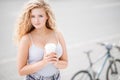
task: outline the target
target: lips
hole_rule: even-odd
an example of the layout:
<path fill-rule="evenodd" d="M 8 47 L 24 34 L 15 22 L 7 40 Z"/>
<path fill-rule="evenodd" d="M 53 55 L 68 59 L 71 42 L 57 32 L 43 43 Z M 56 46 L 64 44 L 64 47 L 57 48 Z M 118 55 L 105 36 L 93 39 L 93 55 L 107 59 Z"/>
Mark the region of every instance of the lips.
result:
<path fill-rule="evenodd" d="M 38 23 L 34 25 L 36 25 L 37 26 L 41 24 L 39 23 Z"/>
<path fill-rule="evenodd" d="M 40 23 L 36 23 L 35 25 L 40 25 Z"/>

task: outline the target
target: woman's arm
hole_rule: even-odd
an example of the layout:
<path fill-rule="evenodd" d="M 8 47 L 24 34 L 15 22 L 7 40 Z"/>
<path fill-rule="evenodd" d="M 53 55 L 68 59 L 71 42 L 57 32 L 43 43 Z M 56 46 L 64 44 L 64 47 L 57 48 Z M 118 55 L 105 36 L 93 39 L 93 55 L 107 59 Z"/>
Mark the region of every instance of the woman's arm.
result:
<path fill-rule="evenodd" d="M 24 75 L 31 74 L 35 72 L 44 67 L 47 63 L 45 59 L 44 59 L 41 61 L 31 64 L 27 64 L 28 57 L 29 53 L 28 55 L 29 52 L 30 42 L 29 36 L 28 35 L 24 35 L 26 36 L 23 36 L 18 47 L 18 51 L 17 62 L 18 72 L 20 75 Z"/>
<path fill-rule="evenodd" d="M 66 68 L 68 64 L 68 60 L 66 46 L 65 41 L 61 33 L 62 32 L 57 32 L 58 38 L 62 47 L 63 54 L 62 55 L 58 61 L 57 64 L 55 64 L 56 67 L 60 69 L 62 69 Z"/>

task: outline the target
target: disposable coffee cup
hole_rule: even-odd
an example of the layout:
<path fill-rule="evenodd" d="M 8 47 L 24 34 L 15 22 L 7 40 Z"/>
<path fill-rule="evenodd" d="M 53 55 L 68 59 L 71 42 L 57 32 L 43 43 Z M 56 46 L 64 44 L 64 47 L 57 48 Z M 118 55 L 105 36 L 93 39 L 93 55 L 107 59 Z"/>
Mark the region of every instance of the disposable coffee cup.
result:
<path fill-rule="evenodd" d="M 45 46 L 45 48 L 46 54 L 50 54 L 52 52 L 56 52 L 56 44 L 52 43 L 47 43 Z"/>
<path fill-rule="evenodd" d="M 56 44 L 52 43 L 47 43 L 45 46 L 45 50 L 46 54 L 50 54 L 51 52 L 55 52 L 56 54 Z M 56 63 L 57 65 L 57 62 Z"/>

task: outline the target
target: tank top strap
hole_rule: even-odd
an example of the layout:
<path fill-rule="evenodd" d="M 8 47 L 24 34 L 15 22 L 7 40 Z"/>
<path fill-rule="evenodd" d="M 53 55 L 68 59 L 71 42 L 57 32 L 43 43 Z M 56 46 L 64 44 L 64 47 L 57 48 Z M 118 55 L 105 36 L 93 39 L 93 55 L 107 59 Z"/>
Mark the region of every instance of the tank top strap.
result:
<path fill-rule="evenodd" d="M 55 36 L 57 40 L 57 44 L 59 44 L 59 39 L 57 33 L 58 32 L 55 32 Z"/>
<path fill-rule="evenodd" d="M 33 42 L 31 34 L 30 33 L 28 34 L 31 42 L 33 45 Z"/>

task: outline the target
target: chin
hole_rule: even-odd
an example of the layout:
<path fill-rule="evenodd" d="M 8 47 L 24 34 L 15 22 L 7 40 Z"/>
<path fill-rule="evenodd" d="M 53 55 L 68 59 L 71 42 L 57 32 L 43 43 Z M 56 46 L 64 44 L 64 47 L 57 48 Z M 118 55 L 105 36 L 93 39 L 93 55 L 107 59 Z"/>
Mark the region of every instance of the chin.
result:
<path fill-rule="evenodd" d="M 41 29 L 41 27 L 37 27 L 36 29 Z"/>
<path fill-rule="evenodd" d="M 37 26 L 34 27 L 37 29 L 41 29 L 43 27 Z"/>

